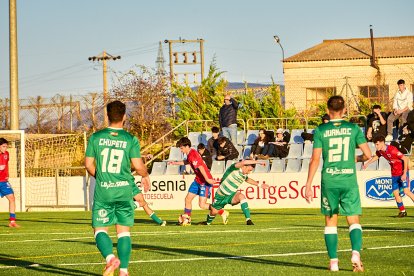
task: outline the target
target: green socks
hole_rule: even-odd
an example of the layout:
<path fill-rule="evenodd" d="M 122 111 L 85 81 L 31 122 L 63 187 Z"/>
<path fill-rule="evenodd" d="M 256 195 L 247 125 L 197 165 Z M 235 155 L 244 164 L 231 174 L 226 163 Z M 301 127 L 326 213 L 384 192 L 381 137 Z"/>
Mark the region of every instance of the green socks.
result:
<path fill-rule="evenodd" d="M 241 208 L 243 213 L 246 218 L 246 219 L 250 219 L 250 211 L 248 205 L 247 200 L 242 200 L 241 203 Z"/>
<path fill-rule="evenodd" d="M 337 259 L 337 252 L 338 240 L 337 227 L 331 227 L 325 226 L 324 236 L 325 240 L 326 247 L 328 252 L 328 255 L 330 259 Z"/>
<path fill-rule="evenodd" d="M 362 228 L 360 224 L 351 224 L 349 228 L 349 234 L 351 242 L 351 246 L 353 251 L 357 251 L 360 252 L 362 248 Z"/>
<path fill-rule="evenodd" d="M 130 235 L 130 232 L 124 232 L 119 234 L 118 235 L 118 241 L 117 246 L 118 256 L 120 260 L 120 268 L 126 269 L 128 266 L 130 258 L 132 247 Z"/>
<path fill-rule="evenodd" d="M 101 253 L 104 258 L 106 258 L 108 255 L 113 254 L 113 245 L 112 241 L 107 232 L 100 230 L 102 231 L 97 231 L 95 234 L 95 239 L 97 247 Z"/>
<path fill-rule="evenodd" d="M 154 213 L 156 212 L 153 212 L 150 216 L 151 219 L 158 224 L 162 224 L 163 221 Z"/>

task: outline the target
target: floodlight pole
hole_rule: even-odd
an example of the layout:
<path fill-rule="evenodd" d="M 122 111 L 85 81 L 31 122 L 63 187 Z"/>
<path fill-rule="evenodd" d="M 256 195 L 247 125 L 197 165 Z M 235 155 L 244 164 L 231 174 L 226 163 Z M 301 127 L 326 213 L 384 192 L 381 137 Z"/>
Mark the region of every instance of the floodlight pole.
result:
<path fill-rule="evenodd" d="M 10 130 L 19 130 L 19 107 L 18 84 L 18 63 L 17 40 L 17 25 L 16 4 L 16 0 L 9 0 L 9 55 L 10 61 L 9 65 L 10 83 Z"/>
<path fill-rule="evenodd" d="M 283 65 L 284 59 L 284 50 L 280 42 L 280 38 L 277 35 L 273 36 L 273 37 L 275 41 L 280 47 L 282 51 L 282 69 L 284 75 L 284 63 Z"/>

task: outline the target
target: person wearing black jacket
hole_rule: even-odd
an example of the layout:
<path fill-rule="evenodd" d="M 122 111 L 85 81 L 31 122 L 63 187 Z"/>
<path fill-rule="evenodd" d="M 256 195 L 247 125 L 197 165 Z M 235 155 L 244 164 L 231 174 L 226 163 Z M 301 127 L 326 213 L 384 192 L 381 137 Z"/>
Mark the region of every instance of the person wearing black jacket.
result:
<path fill-rule="evenodd" d="M 198 144 L 197 149 L 198 153 L 199 153 L 203 160 L 206 164 L 208 169 L 210 170 L 212 165 L 212 157 L 209 150 L 208 151 L 203 143 L 199 143 L 201 144 Z"/>
<path fill-rule="evenodd" d="M 224 137 L 220 137 L 218 140 L 219 146 L 217 153 L 217 154 L 216 160 L 223 161 L 238 159 L 239 153 L 233 144 L 228 138 Z"/>
<path fill-rule="evenodd" d="M 224 103 L 219 112 L 219 119 L 220 127 L 222 130 L 223 135 L 229 139 L 233 144 L 237 144 L 237 118 L 238 104 L 235 99 L 230 96 L 231 95 L 226 95 L 224 98 Z"/>
<path fill-rule="evenodd" d="M 408 154 L 411 153 L 411 148 L 414 141 L 414 110 L 413 110 L 408 113 L 406 122 L 403 126 L 401 135 L 398 137 L 398 141 L 393 141 L 392 140 L 391 145 L 395 146 L 398 150 L 404 154 Z"/>

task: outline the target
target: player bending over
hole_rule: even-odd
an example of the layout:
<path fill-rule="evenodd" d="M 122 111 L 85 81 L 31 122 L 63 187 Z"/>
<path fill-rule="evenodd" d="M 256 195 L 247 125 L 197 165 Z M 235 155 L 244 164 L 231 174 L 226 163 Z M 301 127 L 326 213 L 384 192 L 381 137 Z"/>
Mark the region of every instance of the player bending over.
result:
<path fill-rule="evenodd" d="M 375 156 L 363 165 L 363 169 L 367 168 L 369 164 L 377 161 L 381 156 L 385 158 L 389 163 L 391 167 L 392 183 L 392 188 L 395 199 L 400 212 L 397 216 L 401 218 L 407 216 L 407 213 L 404 206 L 402 198 L 400 194 L 400 189 L 402 189 L 403 193 L 410 197 L 414 201 L 414 194 L 410 190 L 409 170 L 408 167 L 409 162 L 409 158 L 402 153 L 395 147 L 391 145 L 385 145 L 385 136 L 377 136 L 379 137 L 374 137 L 373 142 L 375 145 L 377 151 Z"/>
<path fill-rule="evenodd" d="M 210 208 L 210 204 L 207 203 L 207 199 L 210 197 L 212 185 L 215 183 L 210 172 L 202 158 L 199 153 L 195 149 L 191 148 L 191 141 L 186 137 L 182 137 L 177 143 L 177 147 L 179 147 L 182 153 L 187 155 L 187 159 L 182 161 L 172 161 L 168 164 L 177 165 L 185 165 L 189 164 L 193 170 L 196 176 L 194 182 L 190 186 L 187 194 L 185 199 L 185 203 L 184 214 L 181 215 L 179 219 L 179 224 L 185 226 L 191 224 L 192 201 L 198 194 L 199 198 L 199 207 L 206 210 Z M 222 209 L 219 213 L 223 219 L 224 224 L 227 220 L 228 212 Z"/>
<path fill-rule="evenodd" d="M 242 161 L 231 165 L 225 172 L 222 179 L 219 187 L 215 194 L 215 197 L 210 209 L 210 213 L 207 217 L 207 221 L 200 224 L 210 225 L 216 216 L 224 206 L 228 204 L 235 205 L 241 203 L 241 208 L 246 220 L 246 225 L 254 225 L 250 216 L 250 212 L 246 198 L 240 191 L 238 191 L 240 185 L 241 185 L 245 182 L 255 186 L 259 186 L 259 182 L 247 177 L 253 170 L 256 164 L 264 164 L 264 161 L 248 160 L 242 160 Z M 267 190 L 270 187 L 266 184 L 262 184 L 260 187 Z"/>
<path fill-rule="evenodd" d="M 309 168 L 305 194 L 306 199 L 309 204 L 313 197 L 312 182 L 319 165 L 321 154 L 323 157 L 323 167 L 321 177 L 321 211 L 325 218 L 325 242 L 330 260 L 329 270 L 334 271 L 339 271 L 337 251 L 338 241 L 337 227 L 338 219 L 338 214 L 345 215 L 349 226 L 349 234 L 351 242 L 352 252 L 351 261 L 353 265 L 354 272 L 364 271 L 360 257 L 360 253 L 362 246 L 362 230 L 359 217 L 362 213 L 360 198 L 356 174 L 355 157 L 355 149 L 358 145 L 364 155 L 358 156 L 357 161 L 361 162 L 371 158 L 371 153 L 361 129 L 355 124 L 342 120 L 345 109 L 344 99 L 340 96 L 332 96 L 327 103 L 330 118 L 330 122 L 320 125 L 315 129 L 314 136 L 313 152 L 310 163 Z"/>

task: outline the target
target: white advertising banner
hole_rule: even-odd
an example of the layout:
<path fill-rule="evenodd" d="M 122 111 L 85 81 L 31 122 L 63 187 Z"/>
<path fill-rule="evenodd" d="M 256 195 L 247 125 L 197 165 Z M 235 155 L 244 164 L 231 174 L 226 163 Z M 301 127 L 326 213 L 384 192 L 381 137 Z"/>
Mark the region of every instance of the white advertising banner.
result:
<path fill-rule="evenodd" d="M 266 190 L 244 183 L 240 188 L 240 192 L 244 194 L 248 200 L 250 208 L 320 208 L 320 173 L 316 174 L 314 179 L 312 188 L 313 192 L 313 201 L 309 205 L 304 198 L 307 173 L 252 173 L 250 177 L 263 183 L 270 185 L 270 189 Z M 194 179 L 194 175 L 171 175 L 167 176 L 151 176 L 151 187 L 149 192 L 144 193 L 144 197 L 153 210 L 167 210 L 184 208 L 184 199 L 190 186 Z M 361 196 L 361 203 L 363 207 L 396 207 L 395 200 L 392 195 L 392 189 L 390 173 L 386 171 L 357 171 L 359 187 Z M 200 209 L 198 206 L 198 197 L 193 202 L 193 209 Z M 412 206 L 413 204 L 411 200 L 405 200 L 406 206 Z M 233 206 L 228 205 L 225 209 L 239 208 L 239 206 Z M 213 198 L 218 185 L 214 185 L 212 196 Z M 220 180 L 219 175 L 212 175 L 215 179 Z M 137 183 L 139 185 L 140 178 L 136 177 Z M 409 187 L 414 191 L 413 184 Z"/>

